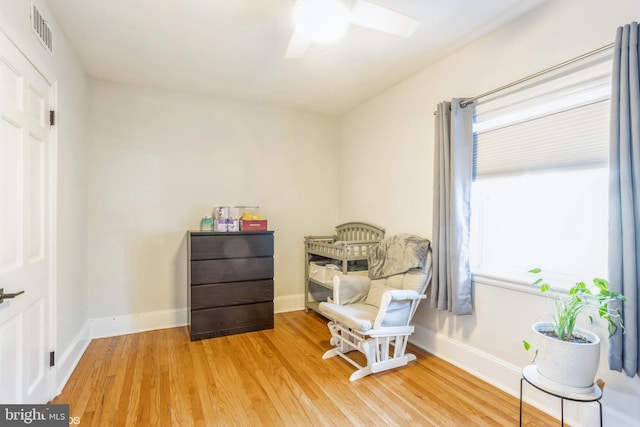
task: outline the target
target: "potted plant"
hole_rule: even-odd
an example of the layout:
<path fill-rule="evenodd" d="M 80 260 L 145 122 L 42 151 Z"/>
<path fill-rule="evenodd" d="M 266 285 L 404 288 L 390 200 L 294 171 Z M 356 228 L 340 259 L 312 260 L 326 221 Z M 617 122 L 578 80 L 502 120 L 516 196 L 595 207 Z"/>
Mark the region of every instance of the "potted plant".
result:
<path fill-rule="evenodd" d="M 612 302 L 627 300 L 624 296 L 609 289 L 608 281 L 600 278 L 593 278 L 593 286 L 589 287 L 583 282 L 578 282 L 566 293 L 554 291 L 539 275 L 533 284 L 540 285 L 540 292 L 551 294 L 554 298 L 554 309 L 549 322 L 537 322 L 532 326 L 536 338 L 537 348 L 534 360 L 541 375 L 555 383 L 574 388 L 576 392 L 588 392 L 592 389 L 599 363 L 600 353 L 600 340 L 597 335 L 589 331 L 575 326 L 578 315 L 585 314 L 592 323 L 595 314 L 607 321 L 609 337 L 615 334 L 619 327 L 624 330 L 620 307 L 612 307 Z M 528 271 L 537 275 L 541 274 L 541 269 L 537 268 Z M 529 350 L 531 346 L 527 341 L 523 341 L 525 349 Z"/>

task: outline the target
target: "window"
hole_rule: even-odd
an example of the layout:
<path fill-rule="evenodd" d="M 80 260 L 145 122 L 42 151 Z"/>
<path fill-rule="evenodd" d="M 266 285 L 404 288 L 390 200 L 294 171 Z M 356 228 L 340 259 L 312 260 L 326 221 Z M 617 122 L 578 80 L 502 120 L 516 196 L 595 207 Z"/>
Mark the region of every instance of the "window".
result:
<path fill-rule="evenodd" d="M 606 277 L 607 273 L 608 149 L 610 94 L 611 50 L 563 67 L 553 72 L 482 100 L 476 106 L 474 125 L 475 150 L 474 167 L 475 179 L 472 186 L 471 264 L 474 274 L 528 283 L 531 279 L 525 272 L 534 267 L 543 268 L 545 280 L 558 287 L 570 286 L 578 280 L 589 280 L 594 277 Z"/>

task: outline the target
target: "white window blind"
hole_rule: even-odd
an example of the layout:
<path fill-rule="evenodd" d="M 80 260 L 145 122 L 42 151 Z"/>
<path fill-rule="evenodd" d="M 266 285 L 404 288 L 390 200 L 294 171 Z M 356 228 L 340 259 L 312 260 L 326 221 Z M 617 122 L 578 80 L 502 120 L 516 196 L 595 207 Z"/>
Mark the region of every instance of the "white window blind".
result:
<path fill-rule="evenodd" d="M 474 130 L 476 137 L 476 153 L 475 164 L 477 176 L 517 173 L 528 171 L 606 166 L 608 155 L 608 122 L 602 118 L 609 116 L 610 82 L 610 50 L 597 56 L 566 67 L 550 75 L 482 100 L 477 104 Z"/>

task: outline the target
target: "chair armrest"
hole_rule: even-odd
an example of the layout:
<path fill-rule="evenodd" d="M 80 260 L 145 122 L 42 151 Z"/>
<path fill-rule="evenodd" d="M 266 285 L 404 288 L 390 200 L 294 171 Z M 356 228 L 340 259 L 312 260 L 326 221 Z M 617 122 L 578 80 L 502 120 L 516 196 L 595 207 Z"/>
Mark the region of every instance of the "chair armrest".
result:
<path fill-rule="evenodd" d="M 425 299 L 426 295 L 417 293 L 419 292 L 412 290 L 395 289 L 393 290 L 386 290 L 383 295 L 381 302 L 381 309 L 382 305 L 388 305 L 388 303 L 392 301 L 403 300 L 410 300 Z M 388 296 L 388 300 L 385 304 L 385 296 Z"/>
<path fill-rule="evenodd" d="M 381 326 L 384 320 L 390 305 L 392 301 L 410 301 L 410 307 L 407 307 L 408 311 L 407 319 L 407 325 L 411 320 L 420 300 L 426 298 L 426 295 L 418 293 L 414 290 L 407 290 L 396 289 L 392 290 L 386 290 L 382 296 L 378 313 L 374 322 L 373 329 L 379 329 Z"/>
<path fill-rule="evenodd" d="M 333 299 L 335 304 L 340 305 L 344 305 L 364 302 L 369 291 L 371 283 L 369 277 L 358 275 L 344 275 L 340 276 L 334 276 L 333 281 Z"/>

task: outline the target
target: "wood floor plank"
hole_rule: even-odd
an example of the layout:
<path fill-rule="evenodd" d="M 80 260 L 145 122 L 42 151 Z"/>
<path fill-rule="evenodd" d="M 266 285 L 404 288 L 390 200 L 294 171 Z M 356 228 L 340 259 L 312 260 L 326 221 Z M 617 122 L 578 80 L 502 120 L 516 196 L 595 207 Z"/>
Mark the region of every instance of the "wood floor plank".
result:
<path fill-rule="evenodd" d="M 116 337 L 93 340 L 90 344 L 61 394 L 52 403 L 70 403 L 70 416 L 79 417 L 82 426 L 323 426 L 494 426 L 517 425 L 519 413 L 518 399 L 470 375 L 447 362 L 410 345 L 417 359 L 405 367 L 372 375 L 351 383 L 348 378 L 355 368 L 339 357 L 323 360 L 322 355 L 330 347 L 326 320 L 315 314 L 300 311 L 275 315 L 275 329 L 190 342 L 187 328 L 174 328 Z M 526 404 L 524 426 L 552 425 L 559 422 Z"/>

